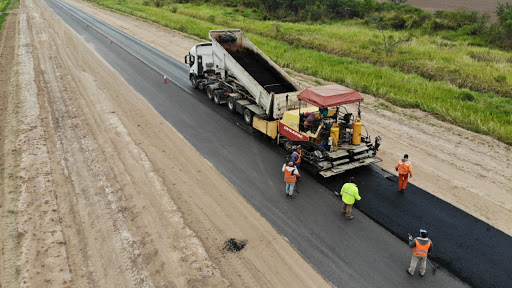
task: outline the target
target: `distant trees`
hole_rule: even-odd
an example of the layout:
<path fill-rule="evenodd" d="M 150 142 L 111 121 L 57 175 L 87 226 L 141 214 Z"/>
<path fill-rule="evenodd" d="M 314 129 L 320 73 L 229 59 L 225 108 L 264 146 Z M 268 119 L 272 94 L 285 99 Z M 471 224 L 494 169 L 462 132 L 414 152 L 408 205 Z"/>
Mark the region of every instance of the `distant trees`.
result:
<path fill-rule="evenodd" d="M 496 39 L 492 39 L 497 43 L 501 43 L 502 47 L 512 48 L 512 3 L 506 3 L 504 4 L 498 3 L 498 5 L 495 12 L 499 20 L 499 23 L 494 23 L 489 29 L 491 33 L 488 34 L 492 37 Z"/>

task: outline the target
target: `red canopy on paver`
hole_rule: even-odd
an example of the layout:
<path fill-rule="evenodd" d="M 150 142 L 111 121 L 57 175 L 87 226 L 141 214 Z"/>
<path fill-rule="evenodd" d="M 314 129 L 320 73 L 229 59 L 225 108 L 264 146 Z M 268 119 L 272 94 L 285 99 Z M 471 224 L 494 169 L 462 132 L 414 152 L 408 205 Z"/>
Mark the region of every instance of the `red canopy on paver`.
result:
<path fill-rule="evenodd" d="M 363 96 L 358 92 L 352 89 L 336 84 L 321 86 L 316 87 L 308 88 L 304 90 L 298 94 L 298 99 L 312 104 L 317 107 L 321 108 L 325 108 L 347 104 L 358 102 L 360 102 L 364 100 Z"/>

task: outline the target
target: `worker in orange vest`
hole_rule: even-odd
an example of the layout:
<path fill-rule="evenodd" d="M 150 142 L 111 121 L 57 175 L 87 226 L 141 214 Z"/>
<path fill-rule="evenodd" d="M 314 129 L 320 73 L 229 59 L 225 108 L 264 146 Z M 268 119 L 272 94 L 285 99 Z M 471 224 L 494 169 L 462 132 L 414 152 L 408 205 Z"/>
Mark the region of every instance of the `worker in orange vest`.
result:
<path fill-rule="evenodd" d="M 417 265 L 417 262 L 420 261 L 420 266 L 419 273 L 420 271 L 420 276 L 424 276 L 426 269 L 426 265 L 427 257 L 432 251 L 433 244 L 431 240 L 427 236 L 427 231 L 423 229 L 420 229 L 420 237 L 413 238 L 410 234 L 409 237 L 409 247 L 413 248 L 413 252 L 411 260 L 410 267 L 406 270 L 409 275 L 413 276 Z"/>
<path fill-rule="evenodd" d="M 295 195 L 293 195 L 293 192 L 296 181 L 298 176 L 300 177 L 299 171 L 298 171 L 293 162 L 289 162 L 288 165 L 284 164 L 283 165 L 282 171 L 284 172 L 284 180 L 286 184 L 286 194 L 288 198 L 295 198 Z"/>
<path fill-rule="evenodd" d="M 412 179 L 412 174 L 413 170 L 412 168 L 412 164 L 408 159 L 408 154 L 405 154 L 403 158 L 396 164 L 395 169 L 399 174 L 398 178 L 399 186 L 399 192 L 403 192 L 404 191 L 406 187 L 408 182 L 408 178 L 411 177 Z"/>
<path fill-rule="evenodd" d="M 298 146 L 293 146 L 292 149 L 293 151 L 290 157 L 290 161 L 298 168 L 300 167 L 301 163 L 301 152 Z"/>

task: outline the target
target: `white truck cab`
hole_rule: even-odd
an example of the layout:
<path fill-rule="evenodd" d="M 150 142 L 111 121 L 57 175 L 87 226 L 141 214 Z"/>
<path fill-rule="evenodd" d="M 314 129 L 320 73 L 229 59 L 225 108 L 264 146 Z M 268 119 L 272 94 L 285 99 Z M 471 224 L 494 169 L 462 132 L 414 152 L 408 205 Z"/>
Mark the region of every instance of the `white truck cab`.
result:
<path fill-rule="evenodd" d="M 189 54 L 185 56 L 185 63 L 190 66 L 189 73 L 189 78 L 194 88 L 198 88 L 199 83 L 200 79 L 204 78 L 205 72 L 211 72 L 215 73 L 214 68 L 212 46 L 212 42 L 207 42 L 205 43 L 201 43 L 195 46 L 190 50 Z"/>

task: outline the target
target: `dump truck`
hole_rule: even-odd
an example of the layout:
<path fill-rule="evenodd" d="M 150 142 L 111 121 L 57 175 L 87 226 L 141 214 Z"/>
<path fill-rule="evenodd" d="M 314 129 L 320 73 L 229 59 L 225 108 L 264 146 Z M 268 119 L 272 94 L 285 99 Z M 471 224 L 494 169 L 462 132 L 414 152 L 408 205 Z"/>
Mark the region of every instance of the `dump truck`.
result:
<path fill-rule="evenodd" d="M 240 29 L 231 30 L 213 30 L 208 33 L 212 42 L 201 43 L 191 48 L 189 54 L 185 55 L 185 63 L 189 65 L 189 79 L 194 89 L 205 90 L 208 97 L 218 105 L 226 104 L 229 111 L 242 114 L 246 124 L 263 133 L 290 152 L 293 147 L 300 147 L 303 167 L 316 174 L 329 177 L 357 167 L 381 161 L 376 155 L 382 137 L 376 136 L 374 144 L 368 132 L 362 135 L 361 111 L 358 105 L 357 116 L 347 110 L 346 105 L 363 101 L 363 96 L 357 91 L 335 84 L 304 89 L 247 38 Z"/>

